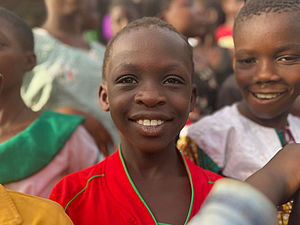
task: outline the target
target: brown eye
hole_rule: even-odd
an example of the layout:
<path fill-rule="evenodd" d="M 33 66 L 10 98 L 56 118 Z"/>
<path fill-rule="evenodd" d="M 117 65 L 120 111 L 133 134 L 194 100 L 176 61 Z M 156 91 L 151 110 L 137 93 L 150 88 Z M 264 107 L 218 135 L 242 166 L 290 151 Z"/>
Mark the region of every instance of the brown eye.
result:
<path fill-rule="evenodd" d="M 250 64 L 255 63 L 255 59 L 253 58 L 247 58 L 243 59 L 238 59 L 237 62 L 241 64 Z"/>
<path fill-rule="evenodd" d="M 298 63 L 300 60 L 300 56 L 283 56 L 281 57 L 280 57 L 276 60 L 279 62 L 285 64 L 289 64 Z"/>
<path fill-rule="evenodd" d="M 178 76 L 176 75 L 172 75 L 168 77 L 162 82 L 165 84 L 173 84 L 177 85 L 180 84 L 184 84 L 184 80 Z"/>

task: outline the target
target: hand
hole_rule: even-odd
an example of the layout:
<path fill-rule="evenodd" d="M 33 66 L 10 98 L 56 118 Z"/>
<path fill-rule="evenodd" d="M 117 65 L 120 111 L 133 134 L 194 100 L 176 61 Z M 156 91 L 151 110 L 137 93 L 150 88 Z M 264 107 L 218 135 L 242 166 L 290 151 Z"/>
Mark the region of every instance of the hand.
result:
<path fill-rule="evenodd" d="M 266 195 L 274 204 L 279 205 L 290 200 L 300 187 L 300 165 L 299 161 L 300 157 L 300 144 L 288 144 L 272 158 L 262 169 L 258 171 L 245 181 L 255 187 Z"/>
<path fill-rule="evenodd" d="M 105 157 L 108 156 L 108 149 L 109 145 L 112 146 L 114 145 L 111 135 L 109 133 L 99 120 L 89 115 L 84 117 L 86 118 L 85 122 L 83 124 L 84 126 L 94 139 L 98 147 L 101 151 Z"/>
<path fill-rule="evenodd" d="M 75 108 L 66 106 L 67 107 L 61 107 L 54 110 L 61 113 L 79 115 L 85 117 L 85 121 L 84 121 L 83 125 L 95 141 L 98 147 L 105 157 L 108 156 L 108 149 L 109 145 L 113 146 L 114 144 L 111 136 L 109 133 L 99 120 L 89 114 Z"/>

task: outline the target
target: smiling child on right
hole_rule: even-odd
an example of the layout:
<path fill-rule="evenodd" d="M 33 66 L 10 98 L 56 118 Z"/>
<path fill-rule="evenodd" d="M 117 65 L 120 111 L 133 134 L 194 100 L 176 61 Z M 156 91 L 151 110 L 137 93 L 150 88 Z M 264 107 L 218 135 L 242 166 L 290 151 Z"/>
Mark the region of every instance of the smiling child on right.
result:
<path fill-rule="evenodd" d="M 218 166 L 223 175 L 241 180 L 244 180 L 261 168 L 287 143 L 300 143 L 300 118 L 290 114 L 294 102 L 300 92 L 300 23 L 298 19 L 300 12 L 300 0 L 252 0 L 247 2 L 236 17 L 234 28 L 234 41 L 235 45 L 234 62 L 234 68 L 237 82 L 243 95 L 243 100 L 236 104 L 226 107 L 212 115 L 207 117 L 184 129 L 181 133 L 181 137 L 187 136 L 197 144 L 198 148 L 204 151 Z M 287 224 L 287 215 L 281 218 L 283 224 Z"/>

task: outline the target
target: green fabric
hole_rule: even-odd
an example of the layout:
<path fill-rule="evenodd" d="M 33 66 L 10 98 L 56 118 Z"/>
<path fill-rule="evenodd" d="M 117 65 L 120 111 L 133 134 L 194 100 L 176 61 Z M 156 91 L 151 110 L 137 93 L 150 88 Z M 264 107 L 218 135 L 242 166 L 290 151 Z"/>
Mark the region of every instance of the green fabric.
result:
<path fill-rule="evenodd" d="M 276 129 L 276 132 L 280 140 L 282 146 L 283 148 L 286 144 L 285 140 L 283 136 L 283 130 L 281 129 Z"/>
<path fill-rule="evenodd" d="M 0 183 L 3 184 L 19 181 L 36 173 L 46 166 L 56 155 L 62 148 L 78 126 L 84 119 L 78 116 L 62 114 L 50 111 L 44 111 L 39 118 L 32 123 L 27 129 L 0 145 Z"/>
<path fill-rule="evenodd" d="M 216 173 L 220 173 L 221 171 L 218 165 L 205 153 L 202 149 L 198 147 L 199 162 L 201 167 L 205 169 Z"/>
<path fill-rule="evenodd" d="M 84 37 L 86 41 L 91 42 L 98 42 L 99 38 L 98 37 L 98 32 L 94 30 L 89 30 L 84 32 Z"/>

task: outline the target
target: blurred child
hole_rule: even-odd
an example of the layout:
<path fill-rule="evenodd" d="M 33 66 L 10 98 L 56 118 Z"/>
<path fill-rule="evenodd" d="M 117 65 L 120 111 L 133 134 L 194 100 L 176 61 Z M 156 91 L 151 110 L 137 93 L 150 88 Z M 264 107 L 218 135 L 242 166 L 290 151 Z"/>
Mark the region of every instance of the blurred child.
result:
<path fill-rule="evenodd" d="M 199 9 L 197 11 L 201 16 L 203 32 L 193 39 L 196 40 L 194 47 L 194 57 L 196 78 L 195 82 L 197 89 L 197 101 L 196 107 L 198 107 L 200 114 L 197 119 L 197 120 L 202 116 L 213 113 L 216 109 L 216 102 L 218 89 L 226 78 L 232 73 L 232 59 L 229 50 L 218 46 L 216 41 L 214 32 L 217 26 L 221 24 L 222 20 L 222 10 L 219 4 L 218 0 L 195 0 L 195 7 Z"/>
<path fill-rule="evenodd" d="M 193 0 L 145 0 L 143 4 L 143 9 L 144 15 L 150 16 L 154 16 L 162 19 L 173 26 L 178 31 L 182 34 L 187 37 L 194 37 L 202 33 L 203 26 L 201 16 L 197 11 L 197 9 Z"/>
<path fill-rule="evenodd" d="M 225 23 L 220 25 L 216 30 L 216 32 L 215 32 L 218 45 L 221 47 L 225 48 L 232 49 L 234 48 L 233 37 L 233 30 L 234 20 L 236 15 L 244 3 L 244 0 L 219 0 L 222 8 L 225 14 Z"/>
<path fill-rule="evenodd" d="M 201 169 L 182 156 L 176 148 L 175 143 L 175 138 L 185 123 L 189 112 L 193 107 L 195 96 L 195 90 L 192 84 L 193 76 L 193 69 L 192 50 L 185 38 L 172 27 L 159 19 L 153 18 L 144 18 L 131 23 L 115 36 L 107 47 L 104 63 L 103 74 L 103 82 L 99 90 L 101 108 L 109 112 L 121 134 L 121 142 L 118 151 L 99 164 L 88 169 L 66 177 L 56 185 L 51 194 L 50 198 L 60 203 L 76 225 L 81 224 L 89 225 L 94 224 L 185 224 L 198 212 L 203 201 L 214 183 L 220 176 Z"/>
<path fill-rule="evenodd" d="M 111 25 L 113 36 L 115 35 L 130 22 L 141 17 L 139 9 L 138 4 L 133 2 L 132 0 L 113 0 L 111 3 L 109 10 L 111 21 Z"/>
<path fill-rule="evenodd" d="M 83 14 L 82 31 L 84 32 L 84 36 L 87 41 L 91 43 L 92 42 L 96 42 L 99 40 L 97 31 L 99 30 L 101 22 L 101 16 L 99 8 L 99 0 L 87 0 L 86 7 Z"/>
<path fill-rule="evenodd" d="M 51 189 L 61 178 L 67 174 L 90 166 L 97 162 L 98 158 L 98 149 L 92 138 L 80 124 L 83 122 L 83 117 L 64 115 L 50 111 L 46 111 L 40 114 L 32 111 L 26 107 L 20 95 L 20 89 L 24 73 L 31 70 L 35 65 L 36 60 L 33 50 L 34 43 L 31 28 L 15 15 L 4 8 L 0 8 L 0 73 L 3 80 L 2 96 L 0 100 L 0 183 L 6 187 L 21 192 L 40 196 L 44 197 L 48 197 Z"/>
<path fill-rule="evenodd" d="M 300 39 L 298 33 L 300 33 L 300 26 L 297 19 L 300 13 L 299 7 L 300 3 L 296 0 L 279 0 L 267 1 L 253 0 L 246 3 L 236 18 L 234 34 L 235 47 L 234 68 L 237 82 L 243 95 L 243 100 L 237 104 L 224 108 L 213 115 L 205 118 L 181 132 L 181 136 L 187 136 L 191 138 L 190 143 L 195 142 L 217 165 L 225 176 L 232 177 L 237 179 L 244 180 L 266 164 L 283 145 L 295 142 L 300 143 L 300 118 L 290 114 L 294 102 L 300 92 Z"/>
<path fill-rule="evenodd" d="M 85 40 L 83 30 L 86 29 L 87 12 L 89 5 L 95 0 L 45 0 L 47 11 L 47 17 L 45 22 L 42 27 L 33 29 L 35 41 L 35 53 L 37 57 L 37 64 L 35 68 L 24 76 L 21 92 L 24 101 L 33 111 L 50 110 L 54 110 L 63 113 L 84 116 L 85 120 L 83 124 L 87 130 L 89 132 L 104 155 L 108 155 L 108 150 L 113 151 L 112 146 L 114 141 L 119 142 L 119 135 L 108 113 L 102 111 L 97 107 L 98 101 L 98 85 L 101 80 L 101 71 L 105 48 L 97 42 L 89 42 Z M 96 13 L 94 8 L 92 14 Z"/>

